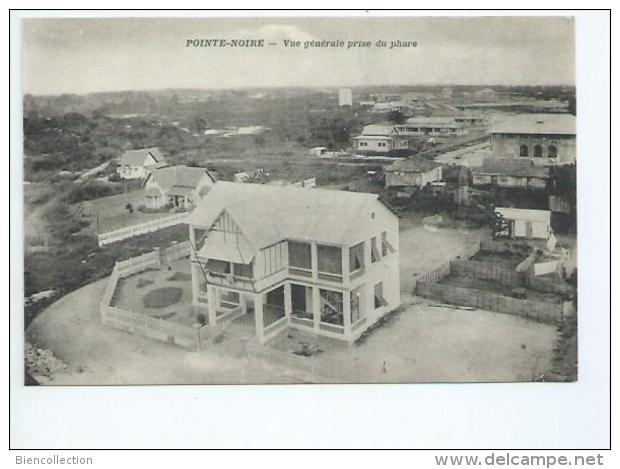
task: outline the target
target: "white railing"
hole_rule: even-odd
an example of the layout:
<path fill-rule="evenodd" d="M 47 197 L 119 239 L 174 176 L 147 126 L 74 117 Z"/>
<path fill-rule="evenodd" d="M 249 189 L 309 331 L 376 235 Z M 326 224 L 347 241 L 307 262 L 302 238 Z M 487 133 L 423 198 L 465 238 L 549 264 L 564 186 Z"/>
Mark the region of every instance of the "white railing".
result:
<path fill-rule="evenodd" d="M 98 235 L 98 245 L 101 246 L 126 239 L 127 238 L 144 234 L 160 230 L 161 229 L 179 224 L 185 223 L 187 219 L 187 213 L 180 213 L 166 217 L 134 225 L 103 233 Z"/>

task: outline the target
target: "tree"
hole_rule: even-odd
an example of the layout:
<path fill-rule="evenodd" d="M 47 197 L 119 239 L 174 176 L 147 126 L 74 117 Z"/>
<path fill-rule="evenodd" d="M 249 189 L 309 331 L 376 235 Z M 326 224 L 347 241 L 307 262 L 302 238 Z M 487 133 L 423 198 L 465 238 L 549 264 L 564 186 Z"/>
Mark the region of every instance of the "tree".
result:
<path fill-rule="evenodd" d="M 404 124 L 406 121 L 406 117 L 401 111 L 395 110 L 391 111 L 388 115 L 388 120 L 393 123 L 396 124 Z"/>

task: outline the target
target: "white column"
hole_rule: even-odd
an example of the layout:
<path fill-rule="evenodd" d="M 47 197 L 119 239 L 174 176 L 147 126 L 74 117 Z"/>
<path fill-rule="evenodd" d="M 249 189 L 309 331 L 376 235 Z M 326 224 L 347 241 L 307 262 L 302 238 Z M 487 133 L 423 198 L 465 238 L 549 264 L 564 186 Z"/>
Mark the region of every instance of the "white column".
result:
<path fill-rule="evenodd" d="M 311 245 L 311 256 L 312 278 L 315 283 L 318 279 L 318 249 L 316 243 L 312 242 Z"/>
<path fill-rule="evenodd" d="M 349 286 L 350 275 L 349 256 L 349 250 L 348 246 L 341 246 L 341 267 L 343 280 L 343 284 L 345 288 Z"/>
<path fill-rule="evenodd" d="M 217 306 L 217 296 L 216 287 L 212 285 L 207 285 L 208 310 L 209 324 L 211 327 L 215 327 L 217 322 L 217 312 L 216 314 Z"/>
<path fill-rule="evenodd" d="M 344 334 L 348 341 L 351 336 L 351 315 L 350 292 L 346 289 L 343 293 L 343 314 Z"/>
<path fill-rule="evenodd" d="M 261 344 L 264 342 L 264 331 L 263 308 L 263 294 L 257 294 L 254 300 L 255 328 L 258 339 Z"/>
<path fill-rule="evenodd" d="M 318 331 L 320 328 L 320 297 L 319 288 L 313 285 L 312 290 L 312 298 L 313 320 L 313 325 L 315 330 Z"/>
<path fill-rule="evenodd" d="M 291 284 L 287 282 L 287 283 L 284 284 L 284 308 L 285 316 L 290 319 L 291 313 L 292 315 L 292 301 L 291 288 Z"/>

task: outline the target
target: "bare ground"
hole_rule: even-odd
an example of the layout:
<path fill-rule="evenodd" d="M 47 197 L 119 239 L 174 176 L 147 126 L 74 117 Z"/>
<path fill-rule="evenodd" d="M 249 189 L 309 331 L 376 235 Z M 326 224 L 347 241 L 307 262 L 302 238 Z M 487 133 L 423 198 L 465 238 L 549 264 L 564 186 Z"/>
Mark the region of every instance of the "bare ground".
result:
<path fill-rule="evenodd" d="M 471 382 L 532 381 L 549 370 L 556 333 L 554 327 L 507 315 L 482 311 L 464 311 L 422 303 L 412 297 L 415 275 L 423 273 L 452 258 L 476 239 L 476 233 L 455 229 L 443 229 L 428 233 L 414 217 L 401 220 L 401 283 L 403 311 L 373 333 L 360 346 L 349 347 L 330 344 L 319 354 L 311 358 L 337 368 L 358 370 L 356 382 Z M 27 331 L 27 338 L 38 346 L 50 350 L 69 367 L 54 375 L 50 384 L 217 384 L 322 382 L 321 377 L 309 377 L 294 370 L 287 370 L 259 359 L 243 357 L 237 343 L 226 341 L 206 351 L 189 352 L 177 347 L 102 326 L 99 320 L 99 303 L 107 279 L 87 286 L 60 299 L 37 317 Z"/>

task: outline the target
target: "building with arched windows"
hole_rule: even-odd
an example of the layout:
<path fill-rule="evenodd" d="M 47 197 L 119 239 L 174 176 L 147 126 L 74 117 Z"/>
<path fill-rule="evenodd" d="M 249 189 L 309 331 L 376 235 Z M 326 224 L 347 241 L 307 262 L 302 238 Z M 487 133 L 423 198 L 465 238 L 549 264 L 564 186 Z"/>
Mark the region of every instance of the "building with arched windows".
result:
<path fill-rule="evenodd" d="M 495 125 L 491 130 L 491 147 L 494 158 L 512 158 L 529 159 L 536 165 L 548 165 L 574 163 L 576 158 L 576 140 L 575 117 L 569 114 L 519 114 L 511 117 Z"/>

